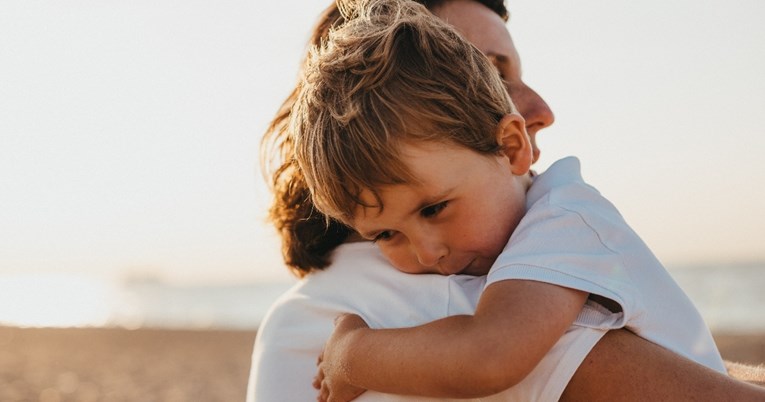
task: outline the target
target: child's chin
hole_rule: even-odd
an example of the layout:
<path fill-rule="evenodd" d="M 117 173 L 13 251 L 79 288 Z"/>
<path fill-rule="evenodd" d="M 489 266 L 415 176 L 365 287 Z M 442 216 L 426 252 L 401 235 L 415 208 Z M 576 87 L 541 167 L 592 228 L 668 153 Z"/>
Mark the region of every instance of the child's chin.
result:
<path fill-rule="evenodd" d="M 490 265 L 484 264 L 480 259 L 476 258 L 470 262 L 467 266 L 457 273 L 462 275 L 481 276 L 487 275 L 490 269 Z"/>

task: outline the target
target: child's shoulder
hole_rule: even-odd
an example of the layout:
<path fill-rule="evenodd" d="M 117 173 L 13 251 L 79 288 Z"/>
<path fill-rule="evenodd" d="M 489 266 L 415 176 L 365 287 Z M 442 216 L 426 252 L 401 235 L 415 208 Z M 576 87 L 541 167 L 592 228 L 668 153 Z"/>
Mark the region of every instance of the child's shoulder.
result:
<path fill-rule="evenodd" d="M 623 219 L 617 208 L 594 187 L 583 180 L 581 173 L 581 165 L 579 159 L 575 157 L 567 157 L 555 162 L 544 172 L 536 176 L 527 196 L 527 209 L 529 213 L 543 209 L 553 209 L 567 213 L 573 213 L 579 216 L 584 223 L 594 228 L 602 226 L 598 222 L 604 223 L 610 221 L 613 225 L 614 219 L 622 225 Z"/>
<path fill-rule="evenodd" d="M 545 171 L 535 176 L 531 186 L 527 194 L 527 207 L 529 209 L 540 200 L 545 199 L 546 202 L 554 204 L 567 201 L 572 195 L 582 190 L 589 192 L 593 191 L 599 194 L 595 188 L 585 183 L 581 174 L 581 165 L 578 158 L 571 156 L 559 160 L 555 162 Z"/>

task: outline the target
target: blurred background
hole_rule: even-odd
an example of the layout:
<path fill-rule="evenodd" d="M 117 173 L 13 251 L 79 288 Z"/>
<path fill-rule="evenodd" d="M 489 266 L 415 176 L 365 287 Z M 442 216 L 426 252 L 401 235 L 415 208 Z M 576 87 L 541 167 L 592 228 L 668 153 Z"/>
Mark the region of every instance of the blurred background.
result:
<path fill-rule="evenodd" d="M 258 168 L 258 143 L 266 125 L 293 86 L 312 24 L 327 1 L 254 2 L 186 0 L 76 1 L 9 0 L 0 5 L 0 297 L 0 324 L 11 327 L 87 327 L 255 330 L 269 304 L 295 281 L 281 263 L 278 238 L 264 219 L 270 195 Z M 542 170 L 563 156 L 576 155 L 582 160 L 584 177 L 616 205 L 689 294 L 715 332 L 761 334 L 765 329 L 765 124 L 765 3 L 755 0 L 728 2 L 721 0 L 548 2 L 512 0 L 509 27 L 522 57 L 525 81 L 546 98 L 556 115 L 556 123 L 539 135 L 542 157 L 536 168 Z M 248 332 L 241 345 L 250 345 L 254 333 Z"/>

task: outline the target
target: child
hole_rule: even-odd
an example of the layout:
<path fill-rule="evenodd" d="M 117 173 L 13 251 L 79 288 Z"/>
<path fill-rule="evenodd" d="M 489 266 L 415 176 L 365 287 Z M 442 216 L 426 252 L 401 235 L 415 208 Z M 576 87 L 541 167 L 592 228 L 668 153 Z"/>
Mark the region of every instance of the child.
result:
<path fill-rule="evenodd" d="M 445 397 L 474 397 L 494 394 L 521 381 L 571 324 L 608 328 L 626 327 L 649 340 L 723 373 L 725 369 L 709 332 L 692 304 L 609 202 L 581 180 L 576 159 L 563 159 L 532 181 L 529 171 L 533 156 L 522 118 L 516 113 L 500 79 L 486 58 L 445 24 L 414 3 L 392 0 L 373 0 L 360 6 L 355 17 L 330 35 L 328 43 L 312 52 L 291 118 L 297 158 L 318 209 L 354 228 L 362 236 L 374 242 L 397 269 L 412 273 L 489 275 L 474 316 L 453 316 L 415 328 L 371 331 L 357 317 L 342 317 L 323 354 L 318 381 L 324 399 L 347 400 L 368 389 L 391 393 Z"/>

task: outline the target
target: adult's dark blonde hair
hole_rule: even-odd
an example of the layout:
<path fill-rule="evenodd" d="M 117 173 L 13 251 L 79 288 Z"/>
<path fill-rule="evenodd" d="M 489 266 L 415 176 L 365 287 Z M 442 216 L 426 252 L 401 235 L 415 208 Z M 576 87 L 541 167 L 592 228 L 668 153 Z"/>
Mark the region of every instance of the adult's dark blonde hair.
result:
<path fill-rule="evenodd" d="M 335 219 L 350 225 L 359 205 L 385 208 L 376 190 L 380 186 L 416 182 L 398 153 L 403 142 L 439 141 L 460 145 L 483 154 L 496 154 L 500 149 L 496 136 L 496 128 L 503 115 L 516 111 L 496 70 L 483 53 L 466 40 L 452 27 L 434 16 L 421 5 L 409 0 L 357 0 L 343 12 L 347 22 L 330 31 L 327 42 L 310 50 L 290 121 L 290 130 L 294 137 L 295 156 L 317 209 Z M 363 190 L 370 190 L 377 198 L 373 205 L 366 204 L 358 197 Z"/>
<path fill-rule="evenodd" d="M 340 244 L 344 242 L 352 231 L 337 220 L 329 219 L 315 209 L 303 176 L 294 161 L 294 147 L 291 139 L 288 123 L 298 90 L 297 86 L 285 100 L 264 133 L 260 151 L 262 171 L 274 194 L 274 198 L 269 211 L 269 218 L 277 230 L 282 240 L 282 254 L 286 265 L 296 276 L 301 277 L 315 270 L 321 270 L 329 264 L 332 251 Z M 328 8 L 321 14 L 309 41 L 309 46 L 318 46 L 327 38 L 329 30 L 342 24 L 344 19 L 333 1 Z M 448 1 L 475 1 L 484 5 L 505 20 L 508 20 L 508 13 L 503 0 L 416 0 L 432 11 Z"/>

